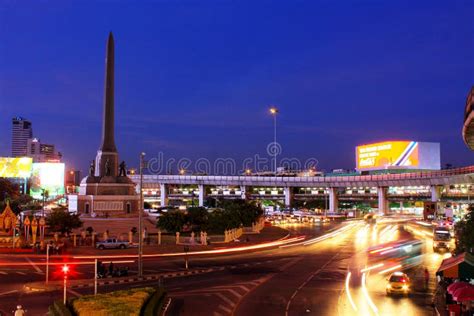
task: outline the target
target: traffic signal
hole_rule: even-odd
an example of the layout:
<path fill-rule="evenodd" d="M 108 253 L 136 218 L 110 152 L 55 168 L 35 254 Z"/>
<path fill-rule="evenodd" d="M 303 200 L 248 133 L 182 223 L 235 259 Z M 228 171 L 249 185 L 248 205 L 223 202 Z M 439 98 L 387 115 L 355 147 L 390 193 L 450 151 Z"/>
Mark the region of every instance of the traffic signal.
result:
<path fill-rule="evenodd" d="M 69 271 L 69 267 L 66 263 L 62 268 L 62 271 L 64 275 L 64 277 L 66 277 Z"/>

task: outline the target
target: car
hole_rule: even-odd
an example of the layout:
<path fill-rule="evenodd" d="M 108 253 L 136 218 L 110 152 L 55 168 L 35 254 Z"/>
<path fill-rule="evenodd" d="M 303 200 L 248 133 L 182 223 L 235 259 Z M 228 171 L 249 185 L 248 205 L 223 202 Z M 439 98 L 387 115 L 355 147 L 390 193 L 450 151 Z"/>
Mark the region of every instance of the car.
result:
<path fill-rule="evenodd" d="M 388 283 L 386 287 L 386 291 L 387 295 L 396 294 L 409 295 L 410 291 L 410 280 L 407 274 L 403 273 L 404 272 L 397 271 L 392 274 L 388 279 Z"/>
<path fill-rule="evenodd" d="M 101 250 L 106 249 L 116 249 L 114 248 L 123 249 L 131 247 L 128 241 L 122 241 L 118 240 L 115 238 L 108 238 L 107 240 L 99 242 L 97 242 L 96 247 L 97 248 Z"/>

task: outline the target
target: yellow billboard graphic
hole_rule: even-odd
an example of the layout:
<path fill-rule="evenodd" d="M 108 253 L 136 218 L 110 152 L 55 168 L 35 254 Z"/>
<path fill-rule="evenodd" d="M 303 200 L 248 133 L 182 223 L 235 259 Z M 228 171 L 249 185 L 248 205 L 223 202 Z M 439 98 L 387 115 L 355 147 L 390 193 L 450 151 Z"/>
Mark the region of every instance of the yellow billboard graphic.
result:
<path fill-rule="evenodd" d="M 49 197 L 55 197 L 64 194 L 64 187 L 65 163 L 34 163 L 32 168 L 32 172 L 30 190 L 30 196 L 36 199 L 42 199 L 43 190 L 45 190 L 48 192 Z"/>
<path fill-rule="evenodd" d="M 356 148 L 356 164 L 358 170 L 371 169 L 404 168 L 413 168 L 419 166 L 419 149 L 418 142 L 412 141 L 389 141 L 387 142 L 383 142 L 358 146 Z"/>
<path fill-rule="evenodd" d="M 26 178 L 30 177 L 32 168 L 32 158 L 26 157 L 19 157 L 15 158 L 7 157 L 0 157 L 0 177 L 5 178 Z"/>

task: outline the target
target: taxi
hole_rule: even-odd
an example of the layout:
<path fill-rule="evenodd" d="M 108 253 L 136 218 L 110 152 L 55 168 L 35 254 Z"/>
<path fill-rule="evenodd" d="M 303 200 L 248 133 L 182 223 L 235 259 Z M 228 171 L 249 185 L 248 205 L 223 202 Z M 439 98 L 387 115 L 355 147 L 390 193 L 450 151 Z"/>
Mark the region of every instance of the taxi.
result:
<path fill-rule="evenodd" d="M 401 294 L 408 295 L 410 291 L 410 280 L 407 274 L 398 271 L 393 273 L 388 280 L 388 283 L 386 287 L 386 291 L 387 295 L 396 294 Z"/>

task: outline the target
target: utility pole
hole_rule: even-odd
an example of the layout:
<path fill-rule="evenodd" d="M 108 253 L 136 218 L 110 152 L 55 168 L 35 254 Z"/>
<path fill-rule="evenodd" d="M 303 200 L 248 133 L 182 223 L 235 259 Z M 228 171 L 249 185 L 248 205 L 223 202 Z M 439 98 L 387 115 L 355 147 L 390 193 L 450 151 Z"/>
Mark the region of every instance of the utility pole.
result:
<path fill-rule="evenodd" d="M 144 203 L 143 200 L 143 177 L 144 159 L 145 153 L 141 151 L 140 158 L 140 204 L 138 209 L 139 213 L 139 235 L 138 258 L 138 276 L 140 279 L 143 275 L 143 263 L 142 259 L 143 251 L 143 237 L 142 216 Z"/>

